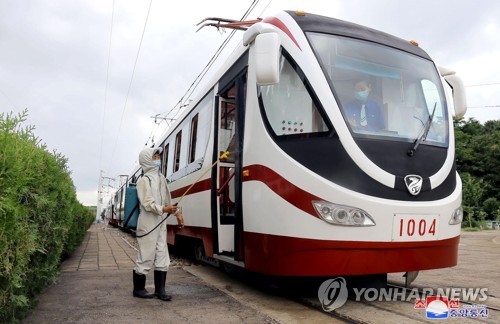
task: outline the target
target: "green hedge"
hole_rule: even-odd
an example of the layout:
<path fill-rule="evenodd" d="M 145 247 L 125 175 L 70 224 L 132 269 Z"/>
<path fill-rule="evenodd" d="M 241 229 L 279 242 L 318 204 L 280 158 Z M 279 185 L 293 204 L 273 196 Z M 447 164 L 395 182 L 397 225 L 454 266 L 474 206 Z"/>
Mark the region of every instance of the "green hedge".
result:
<path fill-rule="evenodd" d="M 27 117 L 27 110 L 17 115 L 0 113 L 0 289 L 0 322 L 18 321 L 33 305 L 35 295 L 54 282 L 57 277 L 62 257 L 71 253 L 81 242 L 85 234 L 95 217 L 91 211 L 78 202 L 75 189 L 67 165 L 67 159 L 59 153 L 49 151 L 33 133 L 34 127 L 30 126 L 22 127 Z"/>

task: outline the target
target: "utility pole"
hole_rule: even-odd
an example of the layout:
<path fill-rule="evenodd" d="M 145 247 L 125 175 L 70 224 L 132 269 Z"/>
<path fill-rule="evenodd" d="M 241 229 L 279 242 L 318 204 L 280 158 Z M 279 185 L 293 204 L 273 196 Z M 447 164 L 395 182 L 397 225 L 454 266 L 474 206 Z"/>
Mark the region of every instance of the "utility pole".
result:
<path fill-rule="evenodd" d="M 96 220 L 100 219 L 101 210 L 102 206 L 102 195 L 101 197 L 102 192 L 103 170 L 100 170 L 97 194 L 98 194 L 97 201 L 96 216 Z"/>

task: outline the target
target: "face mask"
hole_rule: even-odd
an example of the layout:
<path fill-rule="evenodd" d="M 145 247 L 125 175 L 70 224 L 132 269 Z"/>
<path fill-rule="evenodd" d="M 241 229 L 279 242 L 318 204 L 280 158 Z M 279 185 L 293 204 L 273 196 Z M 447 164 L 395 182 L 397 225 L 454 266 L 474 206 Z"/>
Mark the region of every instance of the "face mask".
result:
<path fill-rule="evenodd" d="M 366 102 L 369 94 L 369 91 L 367 90 L 363 91 L 359 91 L 355 93 L 355 98 L 360 101 L 365 102 Z"/>
<path fill-rule="evenodd" d="M 161 166 L 161 160 L 154 160 L 152 161 L 154 166 L 159 167 Z"/>

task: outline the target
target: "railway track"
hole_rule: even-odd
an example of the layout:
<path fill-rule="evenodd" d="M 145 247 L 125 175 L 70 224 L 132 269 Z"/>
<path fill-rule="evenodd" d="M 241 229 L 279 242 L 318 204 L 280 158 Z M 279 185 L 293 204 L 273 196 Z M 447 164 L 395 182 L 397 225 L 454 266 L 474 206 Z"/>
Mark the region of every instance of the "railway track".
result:
<path fill-rule="evenodd" d="M 290 301 L 313 310 L 315 314 L 311 320 L 328 317 L 334 322 L 357 323 L 437 323 L 434 319 L 426 319 L 426 310 L 415 308 L 415 291 L 418 291 L 419 296 L 426 297 L 423 290 L 433 287 L 446 287 L 439 284 L 426 285 L 426 289 L 421 283 L 408 289 L 394 280 L 389 279 L 386 287 L 403 292 L 397 300 L 390 301 L 371 298 L 356 300 L 356 293 L 351 293 L 346 303 L 342 306 L 330 312 L 324 311 L 317 295 L 318 288 L 321 282 L 316 281 L 307 289 L 296 289 L 288 283 L 287 287 L 282 290 L 262 276 L 246 273 L 233 274 L 229 275 L 211 266 L 191 266 L 192 260 L 183 255 L 174 255 L 172 260 L 186 271 L 200 277 L 210 285 L 233 297 L 243 303 L 248 303 L 247 296 L 253 294 L 256 289 L 258 297 L 254 297 L 250 303 L 254 303 L 256 308 L 264 309 L 264 314 L 273 308 L 277 311 L 268 315 L 280 322 L 280 313 L 293 312 L 295 308 L 290 305 Z M 469 309 L 469 313 L 465 315 L 455 311 L 452 315 L 462 323 L 476 323 L 481 322 L 485 323 L 498 322 L 500 315 L 500 300 L 488 292 L 488 300 L 479 303 L 484 306 L 483 313 L 472 316 L 470 310 L 477 309 L 472 302 L 460 301 L 461 309 Z M 452 280 L 455 287 L 466 286 L 464 281 L 460 281 L 461 285 Z M 129 237 L 128 241 L 133 245 L 135 238 Z M 287 304 L 292 310 L 284 309 L 283 303 Z M 439 290 L 434 288 L 433 292 Z M 279 307 L 273 304 L 278 303 Z"/>
<path fill-rule="evenodd" d="M 273 306 L 277 298 L 304 306 L 315 311 L 316 315 L 312 315 L 309 321 L 316 322 L 315 316 L 323 318 L 327 315 L 333 322 L 346 323 L 362 323 L 366 324 L 391 323 L 437 323 L 434 319 L 426 319 L 426 309 L 415 309 L 415 298 L 409 298 L 412 290 L 393 283 L 387 283 L 387 288 L 398 289 L 404 293 L 403 297 L 393 301 L 379 300 L 367 300 L 363 298 L 357 302 L 355 294 L 351 293 L 348 299 L 344 305 L 330 312 L 326 312 L 322 307 L 317 295 L 319 283 L 307 289 L 295 289 L 289 284 L 284 288 L 278 288 L 272 283 L 263 282 L 261 277 L 250 278 L 244 274 L 236 275 L 229 275 L 211 267 L 202 267 L 212 273 L 219 272 L 221 283 L 215 284 L 213 278 L 207 279 L 207 283 L 236 298 L 242 298 L 239 302 L 246 303 L 244 295 L 248 294 L 252 295 L 256 289 L 262 300 L 269 298 L 270 302 L 263 301 L 260 303 L 269 303 L 268 307 L 279 309 L 284 306 Z M 500 311 L 498 307 L 490 305 L 486 300 L 485 305 L 486 313 L 479 314 L 474 318 L 470 314 L 465 317 L 458 313 L 449 317 L 457 317 L 461 323 L 485 323 L 498 322 Z M 187 267 L 187 271 L 199 276 L 199 267 Z M 461 302 L 461 308 L 464 309 L 464 304 L 471 309 L 474 303 L 468 302 Z M 423 288 L 415 288 L 423 296 Z M 236 290 L 235 285 L 241 286 Z M 487 297 L 494 298 L 492 295 Z"/>
<path fill-rule="evenodd" d="M 349 295 L 349 298 L 343 306 L 328 313 L 334 318 L 350 323 L 435 323 L 435 320 L 426 318 L 426 313 L 425 309 L 415 309 L 415 299 L 407 297 L 411 294 L 411 288 L 407 288 L 393 283 L 388 283 L 387 288 L 397 289 L 405 293 L 404 297 L 394 301 L 376 300 L 369 300 L 362 299 L 357 301 L 355 295 Z M 474 302 L 459 301 L 467 306 L 461 309 L 469 310 L 467 317 L 457 311 L 449 314 L 451 318 L 455 317 L 460 320 L 460 323 L 469 323 L 486 322 L 484 323 L 498 322 L 498 316 L 500 316 L 500 308 L 480 302 L 485 306 L 478 309 L 488 311 L 471 315 L 470 310 L 477 309 Z M 315 309 L 319 312 L 325 312 L 317 296 L 295 296 L 292 300 Z M 423 288 L 414 288 L 424 297 Z M 495 297 L 488 295 L 488 299 Z M 437 289 L 432 290 L 437 291 Z"/>

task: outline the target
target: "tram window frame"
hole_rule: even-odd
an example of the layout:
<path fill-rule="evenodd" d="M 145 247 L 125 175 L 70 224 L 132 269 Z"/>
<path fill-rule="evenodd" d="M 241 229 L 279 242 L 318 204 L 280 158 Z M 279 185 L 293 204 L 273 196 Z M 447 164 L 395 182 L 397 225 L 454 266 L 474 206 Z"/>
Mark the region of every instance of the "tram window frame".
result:
<path fill-rule="evenodd" d="M 236 136 L 235 132 L 236 122 L 236 104 L 235 97 L 226 96 L 226 101 L 220 101 L 220 108 L 219 133 L 219 149 L 226 151 L 230 151 L 230 153 L 234 153 L 234 147 L 230 147 L 235 145 Z M 227 162 L 234 162 L 234 154 L 232 154 L 224 160 Z M 231 89 L 235 89 L 234 87 Z"/>
<path fill-rule="evenodd" d="M 168 165 L 169 149 L 170 143 L 166 143 L 168 144 L 164 145 L 162 160 L 162 174 L 167 175 Z"/>
<path fill-rule="evenodd" d="M 173 152 L 169 155 L 175 157 L 168 162 L 166 175 L 168 182 L 173 182 L 186 176 L 202 168 L 203 163 L 206 153 L 210 136 L 212 131 L 212 120 L 214 108 L 214 88 L 211 88 L 194 107 L 183 119 L 172 133 L 167 138 L 167 142 L 171 143 Z M 184 132 L 184 136 L 178 137 L 180 132 Z M 193 134 L 193 119 L 197 125 L 195 125 Z M 192 141 L 196 141 L 194 146 Z"/>
<path fill-rule="evenodd" d="M 181 138 L 181 146 L 179 158 L 180 158 L 179 166 L 179 170 L 185 170 L 188 165 L 189 148 L 190 138 L 189 139 L 190 131 L 190 125 L 189 120 L 186 119 L 182 124 L 181 122 L 181 130 L 183 134 Z"/>
<path fill-rule="evenodd" d="M 173 171 L 174 173 L 178 171 L 180 168 L 180 157 L 181 153 L 182 137 L 182 129 L 176 134 L 175 141 L 174 161 L 173 167 Z"/>
<path fill-rule="evenodd" d="M 327 129 L 326 131 L 301 133 L 295 134 L 277 134 L 270 122 L 262 94 L 263 92 L 262 88 L 267 86 L 257 86 L 257 90 L 259 106 L 264 123 L 268 132 L 273 138 L 275 140 L 284 140 L 302 138 L 331 137 L 335 135 L 335 130 L 325 110 L 321 104 L 316 94 L 305 75 L 297 63 L 293 59 L 291 55 L 284 49 L 282 48 L 280 60 L 285 60 L 281 64 L 285 61 L 290 65 L 300 81 L 301 81 L 304 87 L 311 99 L 312 107 L 316 108 L 316 112 L 322 120 Z"/>
<path fill-rule="evenodd" d="M 198 120 L 197 141 L 194 159 L 196 161 L 205 157 L 208 146 L 209 138 L 213 130 L 212 123 L 212 117 L 214 109 L 214 101 L 215 97 L 214 90 L 213 87 L 200 101 L 197 106 L 197 114 L 199 115 Z"/>
<path fill-rule="evenodd" d="M 120 207 L 119 211 L 120 217 L 119 219 L 124 220 L 125 212 L 125 207 L 126 191 L 125 193 L 126 188 L 126 184 L 123 184 L 120 191 Z"/>
<path fill-rule="evenodd" d="M 190 142 L 190 147 L 189 151 L 188 164 L 189 164 L 195 161 L 196 151 L 197 137 L 198 127 L 199 113 L 196 113 L 191 120 Z"/>

